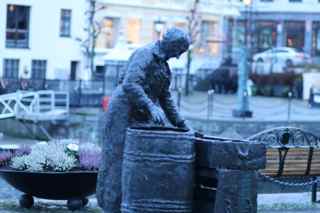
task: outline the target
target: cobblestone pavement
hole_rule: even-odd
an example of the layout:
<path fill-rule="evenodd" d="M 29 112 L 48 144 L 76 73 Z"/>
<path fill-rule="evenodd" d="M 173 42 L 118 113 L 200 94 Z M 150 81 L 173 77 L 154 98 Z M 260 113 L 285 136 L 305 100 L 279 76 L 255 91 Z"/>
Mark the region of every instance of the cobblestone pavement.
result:
<path fill-rule="evenodd" d="M 0 213 L 65 213 L 69 212 L 66 206 L 66 201 L 53 201 L 41 199 L 35 199 L 35 205 L 32 209 L 28 210 L 23 209 L 19 207 L 19 198 L 22 193 L 16 190 L 5 182 L 3 179 L 0 179 Z M 93 213 L 100 213 L 102 212 L 97 206 L 96 198 L 92 197 L 87 207 L 80 211 L 75 211 L 75 213 L 86 213 L 84 212 Z"/>
<path fill-rule="evenodd" d="M 258 213 L 320 213 L 320 204 L 312 204 L 310 201 L 310 193 L 292 193 L 290 194 L 263 194 L 258 196 L 258 206 L 259 210 Z M 65 213 L 69 212 L 66 207 L 66 201 L 53 201 L 41 199 L 36 199 L 34 208 L 27 210 L 21 209 L 18 204 L 18 200 L 21 193 L 17 191 L 7 184 L 4 180 L 0 179 L 0 213 Z M 80 211 L 75 211 L 75 213 L 82 213 L 86 212 L 91 213 L 103 213 L 97 206 L 96 198 L 91 197 L 88 207 Z"/>

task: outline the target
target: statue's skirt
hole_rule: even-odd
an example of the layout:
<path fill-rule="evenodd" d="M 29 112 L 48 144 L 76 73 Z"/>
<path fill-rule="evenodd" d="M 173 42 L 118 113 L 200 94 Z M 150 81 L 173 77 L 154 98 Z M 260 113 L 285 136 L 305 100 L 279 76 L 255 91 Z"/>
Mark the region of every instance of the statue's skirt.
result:
<path fill-rule="evenodd" d="M 193 189 L 194 179 L 194 170 L 195 156 L 194 139 L 193 135 L 182 129 L 148 127 L 150 128 L 131 128 L 127 130 L 122 173 L 122 200 L 121 211 L 124 213 L 162 213 L 166 212 L 175 213 L 185 213 L 192 212 Z"/>

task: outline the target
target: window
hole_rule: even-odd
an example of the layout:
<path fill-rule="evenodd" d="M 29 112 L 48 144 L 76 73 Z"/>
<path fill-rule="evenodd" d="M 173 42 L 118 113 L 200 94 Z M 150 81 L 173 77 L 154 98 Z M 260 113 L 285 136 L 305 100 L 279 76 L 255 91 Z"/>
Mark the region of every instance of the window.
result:
<path fill-rule="evenodd" d="M 98 36 L 96 43 L 96 46 L 99 48 L 112 48 L 114 47 L 117 40 L 117 37 L 119 29 L 119 25 L 120 19 L 118 18 L 105 17 L 102 21 L 101 26 L 101 32 Z"/>
<path fill-rule="evenodd" d="M 186 31 L 188 30 L 187 27 L 187 23 L 186 22 L 178 21 L 174 23 L 174 26 L 178 28 L 182 29 Z"/>
<path fill-rule="evenodd" d="M 215 41 L 218 39 L 217 36 L 217 31 L 216 26 L 217 28 L 217 23 L 214 21 L 202 21 L 200 31 L 199 53 L 204 53 L 208 52 L 211 54 L 216 54 L 218 51 L 218 43 Z"/>
<path fill-rule="evenodd" d="M 255 34 L 252 39 L 254 39 L 255 49 L 256 47 L 255 52 L 261 52 L 276 46 L 277 30 L 277 22 L 273 21 L 261 20 L 263 21 L 257 21 L 255 24 Z"/>
<path fill-rule="evenodd" d="M 32 64 L 31 68 L 32 72 L 32 79 L 35 79 L 42 80 L 46 78 L 47 62 L 46 60 L 32 60 Z"/>
<path fill-rule="evenodd" d="M 13 79 L 17 79 L 19 74 L 19 59 L 4 59 L 3 69 L 4 71 L 3 76 L 4 78 Z"/>
<path fill-rule="evenodd" d="M 303 49 L 304 48 L 305 34 L 305 22 L 303 21 L 286 21 L 284 27 L 285 37 L 286 41 L 286 45 L 287 47 L 291 47 L 299 49 Z"/>
<path fill-rule="evenodd" d="M 319 21 L 315 21 L 314 23 L 313 21 L 313 37 L 312 41 L 313 51 L 313 55 L 319 56 L 320 54 L 320 23 Z"/>
<path fill-rule="evenodd" d="M 60 25 L 60 36 L 63 37 L 71 37 L 71 13 L 72 11 L 68 9 L 63 9 L 61 10 Z"/>
<path fill-rule="evenodd" d="M 128 42 L 135 44 L 139 43 L 140 41 L 140 35 L 141 23 L 139 19 L 134 18 L 130 18 L 129 20 L 128 18 L 127 28 L 127 32 Z"/>
<path fill-rule="evenodd" d="M 6 47 L 9 48 L 28 48 L 29 32 L 29 15 L 30 7 L 26 6 L 8 5 L 7 6 L 7 13 L 6 34 Z"/>

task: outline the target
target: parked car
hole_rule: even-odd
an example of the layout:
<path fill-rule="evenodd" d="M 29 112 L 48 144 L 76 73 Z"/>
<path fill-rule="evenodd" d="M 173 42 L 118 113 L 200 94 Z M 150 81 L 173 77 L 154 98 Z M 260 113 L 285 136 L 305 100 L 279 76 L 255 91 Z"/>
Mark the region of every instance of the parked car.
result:
<path fill-rule="evenodd" d="M 286 68 L 294 67 L 292 66 L 308 63 L 311 61 L 311 56 L 297 49 L 288 47 L 280 47 L 278 48 L 273 48 L 260 53 L 254 54 L 253 59 L 253 68 L 254 72 L 261 74 L 267 74 L 271 72 L 275 73 L 278 72 L 284 72 L 282 71 Z"/>

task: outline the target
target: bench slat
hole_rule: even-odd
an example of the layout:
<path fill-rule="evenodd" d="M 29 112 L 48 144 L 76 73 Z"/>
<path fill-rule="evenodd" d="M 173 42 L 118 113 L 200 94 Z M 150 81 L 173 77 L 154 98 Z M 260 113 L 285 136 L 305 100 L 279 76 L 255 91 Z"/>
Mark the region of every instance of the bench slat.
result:
<path fill-rule="evenodd" d="M 305 175 L 308 166 L 309 152 L 309 147 L 295 147 L 289 149 L 284 162 L 283 171 L 282 175 L 296 176 L 301 175 Z M 279 166 L 279 153 L 278 148 L 268 148 L 266 155 L 267 160 L 266 167 L 261 173 L 265 174 L 274 176 L 278 174 Z M 314 148 L 310 170 L 310 175 L 320 175 L 320 148 Z M 283 157 L 284 152 L 282 152 Z"/>

